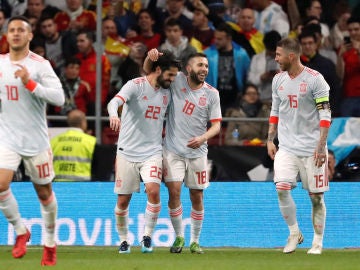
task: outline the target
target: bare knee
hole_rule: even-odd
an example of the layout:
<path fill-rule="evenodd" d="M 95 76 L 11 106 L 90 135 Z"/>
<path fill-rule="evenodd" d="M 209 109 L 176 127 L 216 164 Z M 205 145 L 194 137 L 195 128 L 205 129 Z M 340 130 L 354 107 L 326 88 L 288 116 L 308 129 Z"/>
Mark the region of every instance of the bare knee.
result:
<path fill-rule="evenodd" d="M 117 204 L 118 208 L 124 210 L 128 208 L 131 197 L 131 195 L 118 195 Z"/>

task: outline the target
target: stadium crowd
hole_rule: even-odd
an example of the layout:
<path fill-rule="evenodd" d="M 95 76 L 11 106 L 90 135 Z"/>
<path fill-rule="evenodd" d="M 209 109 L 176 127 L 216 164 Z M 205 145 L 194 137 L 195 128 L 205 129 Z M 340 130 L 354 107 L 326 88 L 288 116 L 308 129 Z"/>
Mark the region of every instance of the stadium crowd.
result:
<path fill-rule="evenodd" d="M 262 145 L 266 137 L 267 121 L 256 121 L 255 118 L 265 119 L 271 107 L 271 84 L 273 76 L 280 70 L 274 59 L 276 44 L 280 39 L 287 36 L 299 39 L 302 47 L 301 64 L 319 71 L 330 85 L 330 100 L 333 117 L 359 117 L 360 87 L 360 4 L 351 0 L 309 0 L 305 1 L 287 0 L 158 0 L 129 0 L 102 0 L 102 19 L 101 40 L 96 40 L 97 1 L 85 0 L 29 0 L 21 1 L 7 0 L 0 3 L 0 53 L 7 53 L 9 49 L 6 39 L 7 20 L 12 16 L 23 15 L 31 21 L 34 37 L 30 44 L 30 49 L 49 60 L 54 70 L 61 80 L 65 96 L 65 103 L 62 107 L 48 106 L 48 115 L 61 115 L 65 117 L 71 110 L 77 109 L 89 116 L 95 116 L 97 53 L 101 53 L 101 115 L 107 116 L 106 105 L 124 84 L 131 79 L 145 75 L 143 64 L 147 51 L 153 48 L 170 50 L 182 63 L 184 68 L 187 56 L 194 52 L 204 52 L 209 60 L 209 74 L 206 81 L 219 90 L 223 117 L 255 120 L 251 122 L 236 122 L 232 120 L 223 121 L 220 136 L 220 144 L 231 145 Z M 101 144 L 117 143 L 117 135 L 108 128 L 108 122 L 103 121 Z M 49 120 L 49 127 L 66 127 L 66 121 Z M 87 133 L 94 134 L 94 123 L 90 120 Z M 247 94 L 246 88 L 250 85 L 255 89 L 254 93 Z M 245 101 L 249 96 L 254 100 L 250 102 Z"/>
<path fill-rule="evenodd" d="M 278 39 L 277 34 L 281 37 L 299 37 L 303 48 L 302 63 L 321 72 L 331 86 L 331 103 L 333 116 L 360 116 L 358 107 L 359 97 L 359 69 L 360 61 L 358 55 L 360 48 L 360 22 L 359 15 L 360 6 L 356 1 L 312 0 L 305 1 L 285 0 L 270 1 L 266 0 L 185 0 L 147 1 L 133 0 L 129 1 L 107 0 L 102 1 L 102 40 L 95 40 L 96 20 L 96 1 L 84 0 L 65 0 L 61 1 L 41 0 L 13 1 L 1 1 L 0 22 L 1 29 L 0 52 L 5 54 L 8 50 L 5 31 L 7 19 L 14 15 L 24 15 L 32 22 L 34 34 L 30 49 L 50 60 L 57 74 L 62 77 L 66 77 L 67 61 L 72 58 L 79 59 L 79 65 L 72 65 L 78 74 L 80 81 L 76 77 L 63 81 L 66 97 L 66 108 L 49 108 L 48 114 L 66 115 L 69 109 L 78 108 L 88 115 L 94 115 L 95 111 L 96 63 L 96 50 L 100 48 L 102 55 L 102 73 L 101 94 L 102 114 L 106 115 L 105 106 L 119 89 L 129 80 L 144 74 L 142 63 L 148 50 L 155 48 L 171 50 L 181 61 L 186 61 L 187 56 L 194 51 L 203 52 L 209 57 L 210 71 L 207 80 L 220 91 L 221 103 L 223 114 L 229 109 L 239 106 L 238 101 L 244 91 L 246 83 L 252 83 L 258 87 L 261 102 L 270 103 L 271 79 L 279 69 L 274 59 L 274 53 L 267 46 L 275 44 Z M 273 33 L 264 40 L 268 32 Z"/>

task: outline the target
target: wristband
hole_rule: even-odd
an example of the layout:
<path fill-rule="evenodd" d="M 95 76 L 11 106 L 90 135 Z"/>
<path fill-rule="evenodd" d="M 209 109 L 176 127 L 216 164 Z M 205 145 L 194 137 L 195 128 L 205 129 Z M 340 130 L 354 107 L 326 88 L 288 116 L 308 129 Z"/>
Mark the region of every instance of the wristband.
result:
<path fill-rule="evenodd" d="M 26 88 L 31 92 L 33 92 L 37 85 L 38 84 L 34 81 L 30 79 L 29 79 L 26 85 L 25 84 L 25 88 Z"/>
<path fill-rule="evenodd" d="M 270 116 L 269 121 L 270 124 L 278 124 L 279 118 L 276 116 Z"/>

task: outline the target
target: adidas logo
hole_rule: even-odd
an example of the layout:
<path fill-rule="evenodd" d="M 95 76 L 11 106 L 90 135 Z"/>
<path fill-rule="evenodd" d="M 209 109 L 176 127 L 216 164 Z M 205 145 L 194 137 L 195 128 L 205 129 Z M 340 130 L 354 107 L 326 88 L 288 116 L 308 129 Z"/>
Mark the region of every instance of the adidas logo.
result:
<path fill-rule="evenodd" d="M 282 85 L 279 87 L 279 91 L 284 90 L 284 87 Z"/>
<path fill-rule="evenodd" d="M 141 99 L 146 100 L 148 100 L 148 98 L 149 97 L 145 96 Z"/>

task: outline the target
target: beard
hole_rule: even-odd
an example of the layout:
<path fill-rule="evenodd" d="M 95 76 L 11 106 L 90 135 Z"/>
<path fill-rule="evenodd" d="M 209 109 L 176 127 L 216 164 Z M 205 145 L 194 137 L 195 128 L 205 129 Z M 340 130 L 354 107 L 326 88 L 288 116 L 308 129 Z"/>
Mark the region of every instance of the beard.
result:
<path fill-rule="evenodd" d="M 165 80 L 163 76 L 163 74 L 162 74 L 158 77 L 157 81 L 158 85 L 160 85 L 162 88 L 167 89 L 170 87 L 171 81 L 169 80 Z"/>
<path fill-rule="evenodd" d="M 197 73 L 193 71 L 190 71 L 189 74 L 190 79 L 195 83 L 198 84 L 204 83 L 202 82 L 206 81 L 200 78 L 199 77 Z"/>

